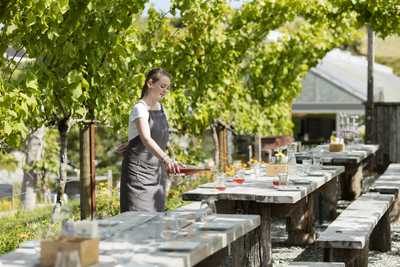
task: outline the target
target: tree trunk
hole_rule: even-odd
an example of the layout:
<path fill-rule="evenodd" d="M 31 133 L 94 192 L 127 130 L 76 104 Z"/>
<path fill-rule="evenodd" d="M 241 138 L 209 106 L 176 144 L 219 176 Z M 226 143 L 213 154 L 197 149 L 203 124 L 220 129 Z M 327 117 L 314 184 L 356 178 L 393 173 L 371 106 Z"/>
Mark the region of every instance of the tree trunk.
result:
<path fill-rule="evenodd" d="M 261 161 L 262 159 L 262 146 L 261 135 L 257 134 L 256 136 L 255 134 L 255 141 L 254 139 L 255 145 L 255 158 L 257 161 Z"/>
<path fill-rule="evenodd" d="M 88 126 L 84 126 L 80 132 L 80 206 L 81 218 L 82 220 L 88 218 L 90 215 L 90 210 L 91 206 L 90 199 L 90 148 L 89 144 L 90 140 L 90 132 Z"/>
<path fill-rule="evenodd" d="M 365 138 L 366 143 L 369 144 L 376 140 L 374 125 L 373 121 L 374 111 L 374 78 L 373 73 L 375 56 L 374 45 L 374 33 L 371 27 L 372 26 L 368 26 L 368 50 L 367 57 L 368 61 L 367 72 L 367 94 L 366 113 L 365 117 L 366 121 Z"/>
<path fill-rule="evenodd" d="M 67 136 L 69 129 L 69 118 L 66 118 L 58 122 L 58 127 L 60 138 L 60 158 L 59 177 L 59 181 L 57 195 L 57 202 L 61 204 L 62 204 L 63 196 L 65 191 L 65 187 L 67 179 L 67 162 L 68 164 L 67 157 Z"/>
<path fill-rule="evenodd" d="M 94 123 L 90 123 L 83 128 L 80 133 L 80 199 L 81 219 L 94 218 L 96 206 L 95 201 L 95 127 Z"/>
<path fill-rule="evenodd" d="M 214 155 L 215 167 L 217 170 L 220 169 L 220 158 L 219 143 L 217 129 L 217 125 L 218 124 L 214 123 L 210 126 L 212 127 L 212 132 L 215 149 Z"/>
<path fill-rule="evenodd" d="M 26 147 L 25 158 L 25 165 L 22 186 L 22 193 L 21 197 L 23 208 L 27 210 L 33 210 L 36 206 L 36 201 L 37 179 L 37 174 L 32 168 L 34 164 L 38 161 L 42 159 L 44 147 L 44 142 L 45 128 L 41 127 L 29 136 Z"/>

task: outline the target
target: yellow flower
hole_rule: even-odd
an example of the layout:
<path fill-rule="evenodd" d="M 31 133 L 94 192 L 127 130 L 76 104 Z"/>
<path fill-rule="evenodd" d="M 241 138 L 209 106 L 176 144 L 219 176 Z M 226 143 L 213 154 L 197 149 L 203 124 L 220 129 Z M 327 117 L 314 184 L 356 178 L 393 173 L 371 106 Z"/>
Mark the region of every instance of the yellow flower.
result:
<path fill-rule="evenodd" d="M 276 155 L 277 157 L 281 158 L 285 157 L 285 153 L 284 155 L 280 150 Z"/>

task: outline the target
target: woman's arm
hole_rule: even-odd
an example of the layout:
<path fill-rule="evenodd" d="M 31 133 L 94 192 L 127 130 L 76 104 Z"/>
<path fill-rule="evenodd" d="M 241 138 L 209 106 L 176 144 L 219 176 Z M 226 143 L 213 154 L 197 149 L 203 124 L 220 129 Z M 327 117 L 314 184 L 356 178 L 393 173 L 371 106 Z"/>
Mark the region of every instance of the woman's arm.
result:
<path fill-rule="evenodd" d="M 142 142 L 146 147 L 148 149 L 159 159 L 163 162 L 167 170 L 174 172 L 174 173 L 179 171 L 179 165 L 172 161 L 169 157 L 158 145 L 153 139 L 151 136 L 150 127 L 148 122 L 149 121 L 142 117 L 135 119 L 135 124 L 137 129 L 138 129 L 139 136 Z"/>

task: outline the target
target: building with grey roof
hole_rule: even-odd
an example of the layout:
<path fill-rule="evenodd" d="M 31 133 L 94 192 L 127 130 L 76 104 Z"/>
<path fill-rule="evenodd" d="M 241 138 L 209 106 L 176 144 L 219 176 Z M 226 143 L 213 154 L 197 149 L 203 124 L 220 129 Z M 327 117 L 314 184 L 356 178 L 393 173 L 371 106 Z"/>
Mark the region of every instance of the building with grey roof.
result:
<path fill-rule="evenodd" d="M 297 97 L 293 103 L 292 109 L 295 125 L 295 134 L 296 138 L 317 143 L 328 139 L 332 131 L 336 129 L 336 122 L 337 114 L 342 113 L 364 115 L 365 111 L 365 103 L 367 99 L 367 59 L 363 56 L 354 55 L 349 52 L 338 49 L 334 49 L 328 53 L 316 67 L 311 69 L 303 81 L 303 90 L 299 97 Z M 400 78 L 394 74 L 391 68 L 380 64 L 374 63 L 374 102 L 400 102 Z"/>

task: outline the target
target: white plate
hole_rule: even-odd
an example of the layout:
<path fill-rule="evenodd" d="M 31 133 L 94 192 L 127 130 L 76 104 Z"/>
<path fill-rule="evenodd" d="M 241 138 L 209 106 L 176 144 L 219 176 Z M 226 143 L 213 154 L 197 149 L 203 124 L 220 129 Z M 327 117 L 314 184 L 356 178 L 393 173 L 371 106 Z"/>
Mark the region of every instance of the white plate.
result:
<path fill-rule="evenodd" d="M 335 170 L 339 168 L 335 166 L 323 165 L 325 166 L 321 166 L 321 169 L 324 170 Z"/>
<path fill-rule="evenodd" d="M 300 191 L 301 189 L 300 187 L 294 186 L 276 186 L 278 187 L 274 187 L 279 191 Z"/>
<path fill-rule="evenodd" d="M 234 227 L 234 224 L 226 222 L 207 222 L 199 224 L 198 225 L 198 229 L 203 230 L 208 230 L 223 231 L 231 228 Z"/>
<path fill-rule="evenodd" d="M 161 243 L 159 247 L 159 250 L 166 251 L 189 251 L 194 249 L 198 247 L 201 243 L 196 241 L 168 241 Z"/>
<path fill-rule="evenodd" d="M 124 222 L 121 221 L 115 220 L 105 220 L 103 221 L 99 220 L 98 223 L 99 226 L 102 227 L 110 227 L 118 225 Z"/>
<path fill-rule="evenodd" d="M 294 184 L 308 184 L 312 183 L 312 181 L 305 179 L 291 179 L 290 182 L 292 182 Z"/>
<path fill-rule="evenodd" d="M 309 176 L 325 176 L 325 173 L 324 172 L 316 171 L 312 171 L 306 174 Z"/>

